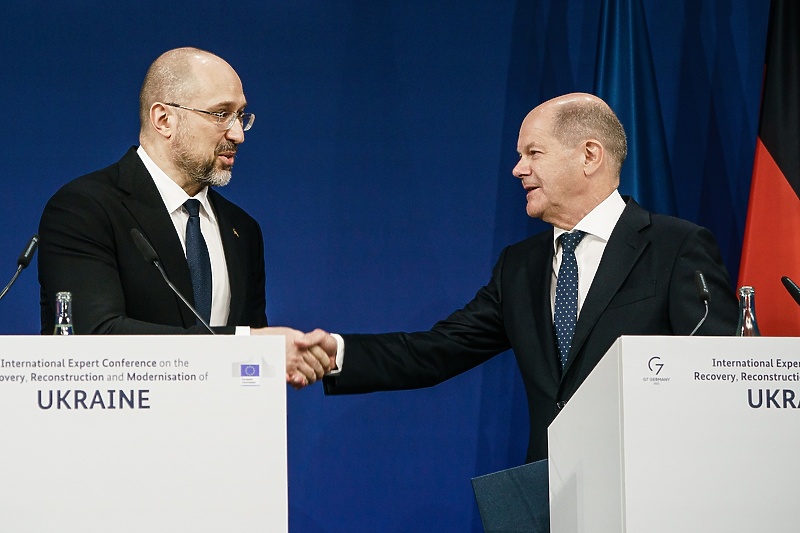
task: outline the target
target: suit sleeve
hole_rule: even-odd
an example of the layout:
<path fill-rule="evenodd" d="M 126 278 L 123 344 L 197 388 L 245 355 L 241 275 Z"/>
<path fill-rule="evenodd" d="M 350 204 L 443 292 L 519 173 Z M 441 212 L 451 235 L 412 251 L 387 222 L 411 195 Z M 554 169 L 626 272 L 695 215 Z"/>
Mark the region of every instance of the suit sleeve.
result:
<path fill-rule="evenodd" d="M 151 323 L 130 318 L 126 314 L 125 296 L 121 280 L 117 240 L 126 238 L 130 239 L 129 235 L 116 235 L 121 230 L 112 223 L 102 197 L 86 190 L 90 185 L 64 187 L 51 198 L 44 210 L 39 227 L 40 241 L 38 262 L 41 291 L 40 301 L 42 322 L 42 334 L 52 334 L 54 318 L 53 304 L 56 292 L 69 290 L 73 295 L 74 326 L 76 334 L 169 334 L 204 333 L 202 325 L 189 328 Z"/>
<path fill-rule="evenodd" d="M 246 319 L 243 321 L 252 328 L 260 328 L 269 326 L 266 314 L 265 275 L 264 246 L 263 235 L 259 225 L 253 220 L 253 223 L 257 237 L 252 243 L 252 249 L 256 250 L 251 259 L 251 265 L 248 273 L 249 277 L 248 288 L 245 295 L 246 300 L 245 309 Z"/>
<path fill-rule="evenodd" d="M 695 272 L 701 271 L 709 288 L 709 309 L 708 316 L 696 334 L 710 336 L 734 335 L 738 316 L 738 301 L 731 287 L 729 276 L 714 238 L 710 231 L 700 226 L 686 237 L 680 248 L 670 286 L 669 311 L 674 332 L 678 335 L 689 335 L 702 318 L 704 307 L 694 280 Z"/>
<path fill-rule="evenodd" d="M 326 394 L 336 394 L 422 388 L 437 384 L 474 367 L 511 347 L 504 328 L 504 309 L 502 279 L 505 250 L 494 269 L 490 282 L 479 290 L 474 298 L 464 307 L 434 325 L 430 331 L 411 333 L 360 334 L 343 335 L 346 349 L 344 366 L 341 374 L 325 377 L 324 382 Z"/>

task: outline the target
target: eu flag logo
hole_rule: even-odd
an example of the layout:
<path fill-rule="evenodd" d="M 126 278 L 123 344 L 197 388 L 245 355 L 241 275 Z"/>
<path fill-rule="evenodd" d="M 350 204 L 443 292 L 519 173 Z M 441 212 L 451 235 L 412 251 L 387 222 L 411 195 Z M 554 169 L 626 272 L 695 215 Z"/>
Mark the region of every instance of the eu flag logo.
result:
<path fill-rule="evenodd" d="M 260 365 L 256 364 L 242 364 L 240 367 L 240 377 L 260 377 Z"/>

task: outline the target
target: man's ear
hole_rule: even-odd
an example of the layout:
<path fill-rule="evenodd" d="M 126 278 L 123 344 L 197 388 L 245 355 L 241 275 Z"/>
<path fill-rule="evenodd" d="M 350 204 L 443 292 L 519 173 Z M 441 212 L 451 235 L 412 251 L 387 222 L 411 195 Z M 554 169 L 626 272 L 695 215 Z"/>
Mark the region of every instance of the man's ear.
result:
<path fill-rule="evenodd" d="M 595 173 L 599 169 L 603 162 L 605 154 L 604 153 L 604 149 L 601 143 L 594 139 L 590 139 L 584 143 L 584 172 L 587 176 Z"/>
<path fill-rule="evenodd" d="M 174 134 L 176 123 L 176 118 L 174 114 L 170 112 L 164 104 L 156 101 L 150 108 L 149 113 L 150 123 L 153 129 L 165 138 L 171 138 Z"/>

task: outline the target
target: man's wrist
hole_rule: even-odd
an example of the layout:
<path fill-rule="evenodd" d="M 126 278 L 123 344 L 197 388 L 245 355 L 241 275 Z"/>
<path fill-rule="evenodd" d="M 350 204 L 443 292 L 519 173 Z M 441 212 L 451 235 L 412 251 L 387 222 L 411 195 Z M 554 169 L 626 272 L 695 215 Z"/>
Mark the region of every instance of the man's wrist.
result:
<path fill-rule="evenodd" d="M 331 336 L 336 340 L 337 344 L 337 349 L 335 359 L 335 368 L 330 371 L 329 375 L 338 375 L 342 371 L 345 348 L 344 340 L 341 335 L 332 332 Z"/>

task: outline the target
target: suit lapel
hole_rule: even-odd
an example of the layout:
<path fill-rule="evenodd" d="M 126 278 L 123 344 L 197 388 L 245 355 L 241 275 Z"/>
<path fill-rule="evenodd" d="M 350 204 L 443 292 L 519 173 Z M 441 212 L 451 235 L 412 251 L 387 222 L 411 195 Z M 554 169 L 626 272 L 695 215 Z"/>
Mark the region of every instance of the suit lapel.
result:
<path fill-rule="evenodd" d="M 122 202 L 139 225 L 142 232 L 151 244 L 158 255 L 161 264 L 170 280 L 189 302 L 193 303 L 193 292 L 189 270 L 181 243 L 169 214 L 166 209 L 156 186 L 141 160 L 136 153 L 136 149 L 132 148 L 120 162 L 120 177 L 118 186 L 129 194 Z M 176 295 L 175 304 L 182 317 L 185 328 L 195 324 L 196 318 Z"/>
<path fill-rule="evenodd" d="M 224 252 L 230 287 L 230 307 L 227 325 L 234 325 L 239 324 L 244 304 L 246 287 L 245 282 L 247 274 L 245 265 L 242 259 L 243 255 L 238 249 L 243 245 L 242 239 L 236 227 L 227 206 L 227 201 L 214 190 L 209 189 L 209 198 L 215 210 Z"/>
<path fill-rule="evenodd" d="M 553 242 L 553 230 L 551 229 L 536 236 L 539 240 L 528 257 L 529 280 L 530 287 L 544 287 L 543 291 L 538 295 L 538 291 L 530 291 L 533 314 L 533 324 L 537 331 L 543 356 L 546 361 L 552 377 L 557 384 L 561 378 L 561 370 L 556 348 L 556 341 L 554 331 L 550 296 L 552 280 Z"/>
<path fill-rule="evenodd" d="M 564 371 L 566 373 L 575 356 L 579 352 L 590 333 L 614 296 L 618 291 L 650 241 L 640 235 L 640 230 L 650 224 L 650 215 L 631 199 L 623 212 L 610 237 L 591 287 L 581 310 L 566 367 Z"/>

